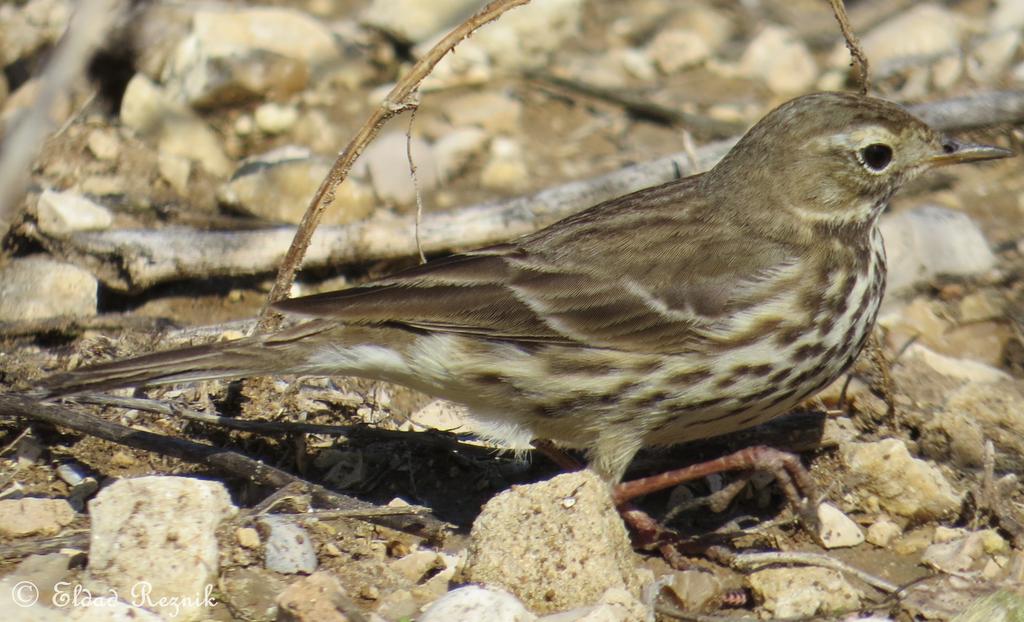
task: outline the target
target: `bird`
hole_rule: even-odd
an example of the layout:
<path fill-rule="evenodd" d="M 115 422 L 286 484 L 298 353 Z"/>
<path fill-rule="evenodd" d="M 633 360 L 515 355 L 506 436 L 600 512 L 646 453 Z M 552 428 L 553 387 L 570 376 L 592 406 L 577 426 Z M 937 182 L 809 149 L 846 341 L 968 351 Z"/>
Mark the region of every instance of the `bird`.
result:
<path fill-rule="evenodd" d="M 538 439 L 585 451 L 589 467 L 613 485 L 620 483 L 638 449 L 712 437 L 755 426 L 783 414 L 828 385 L 852 365 L 872 331 L 886 285 L 886 255 L 878 220 L 896 190 L 922 173 L 939 166 L 1009 157 L 1011 150 L 948 139 L 896 104 L 857 93 L 821 92 L 794 98 L 769 111 L 711 170 L 611 199 L 515 240 L 443 257 L 352 288 L 283 300 L 273 307 L 299 321 L 276 332 L 82 367 L 50 376 L 40 385 L 49 398 L 113 388 L 280 374 L 362 377 L 393 382 L 467 406 L 475 430 L 484 437 L 515 445 Z"/>

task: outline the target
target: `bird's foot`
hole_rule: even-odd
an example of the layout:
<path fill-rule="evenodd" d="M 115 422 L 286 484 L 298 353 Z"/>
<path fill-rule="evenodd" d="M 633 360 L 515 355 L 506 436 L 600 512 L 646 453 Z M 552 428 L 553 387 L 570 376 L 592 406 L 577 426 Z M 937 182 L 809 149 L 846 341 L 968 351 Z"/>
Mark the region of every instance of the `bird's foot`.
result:
<path fill-rule="evenodd" d="M 729 471 L 766 471 L 772 474 L 806 530 L 817 538 L 819 525 L 817 510 L 820 500 L 813 479 L 795 454 L 764 446 L 756 446 L 741 450 L 727 456 L 706 462 L 619 484 L 613 489 L 613 501 L 621 508 L 635 498 L 714 474 Z M 714 507 L 725 507 L 740 490 L 740 486 L 728 486 L 714 495 L 712 501 Z"/>

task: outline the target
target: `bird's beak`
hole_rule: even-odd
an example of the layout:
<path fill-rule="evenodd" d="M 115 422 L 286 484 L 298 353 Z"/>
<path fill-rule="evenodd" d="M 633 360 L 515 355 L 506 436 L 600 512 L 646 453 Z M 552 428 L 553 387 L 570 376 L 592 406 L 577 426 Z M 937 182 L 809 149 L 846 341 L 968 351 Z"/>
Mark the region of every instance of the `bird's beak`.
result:
<path fill-rule="evenodd" d="M 998 147 L 985 145 L 962 143 L 946 138 L 943 142 L 943 152 L 927 158 L 926 163 L 932 167 L 1005 158 L 1015 156 L 1013 151 Z"/>

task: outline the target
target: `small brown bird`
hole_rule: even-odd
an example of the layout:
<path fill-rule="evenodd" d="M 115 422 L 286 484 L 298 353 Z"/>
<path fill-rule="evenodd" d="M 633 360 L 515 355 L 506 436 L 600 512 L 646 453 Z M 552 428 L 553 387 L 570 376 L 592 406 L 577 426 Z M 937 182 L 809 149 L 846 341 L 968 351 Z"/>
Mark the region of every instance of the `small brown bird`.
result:
<path fill-rule="evenodd" d="M 1008 157 L 1009 150 L 948 140 L 893 103 L 852 94 L 820 93 L 794 99 L 769 112 L 712 170 L 605 202 L 517 240 L 436 260 L 359 287 L 284 301 L 274 306 L 281 311 L 313 318 L 277 333 L 147 355 L 58 374 L 45 381 L 44 388 L 53 396 L 97 389 L 269 374 L 350 375 L 391 381 L 468 406 L 483 435 L 520 443 L 537 438 L 587 450 L 591 467 L 610 482 L 618 483 L 638 449 L 714 436 L 759 424 L 783 413 L 830 383 L 853 363 L 871 331 L 884 291 L 887 262 L 877 220 L 893 193 L 908 180 L 935 166 Z"/>

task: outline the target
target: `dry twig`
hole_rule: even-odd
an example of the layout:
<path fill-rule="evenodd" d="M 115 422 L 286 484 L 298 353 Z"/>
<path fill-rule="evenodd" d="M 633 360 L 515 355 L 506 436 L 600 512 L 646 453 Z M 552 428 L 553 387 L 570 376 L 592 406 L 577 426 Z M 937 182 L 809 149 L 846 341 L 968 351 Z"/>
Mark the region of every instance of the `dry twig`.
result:
<path fill-rule="evenodd" d="M 13 417 L 45 422 L 116 443 L 177 458 L 184 461 L 208 465 L 260 485 L 279 489 L 291 484 L 308 492 L 318 502 L 333 508 L 370 510 L 375 509 L 374 505 L 328 489 L 229 449 L 196 443 L 183 439 L 135 429 L 108 421 L 69 407 L 43 402 L 24 396 L 0 395 L 0 416 Z M 445 524 L 429 515 L 418 515 L 414 517 L 382 516 L 371 520 L 395 529 L 423 533 L 432 538 L 440 534 L 445 528 Z"/>
<path fill-rule="evenodd" d="M 860 85 L 860 93 L 865 96 L 870 89 L 869 70 L 869 63 L 849 22 L 843 0 L 830 0 L 833 12 L 838 23 L 846 44 L 857 67 Z"/>
<path fill-rule="evenodd" d="M 259 329 L 265 331 L 275 328 L 280 325 L 280 316 L 271 312 L 269 305 L 286 297 L 298 268 L 311 242 L 324 210 L 333 202 L 335 191 L 347 176 L 358 157 L 389 119 L 416 106 L 412 96 L 420 84 L 442 58 L 454 49 L 456 45 L 482 26 L 496 19 L 510 9 L 526 4 L 530 0 L 493 0 L 454 29 L 424 55 L 396 85 L 366 121 L 338 158 L 316 192 L 299 225 L 292 242 L 282 262 L 266 305 L 261 313 Z"/>

